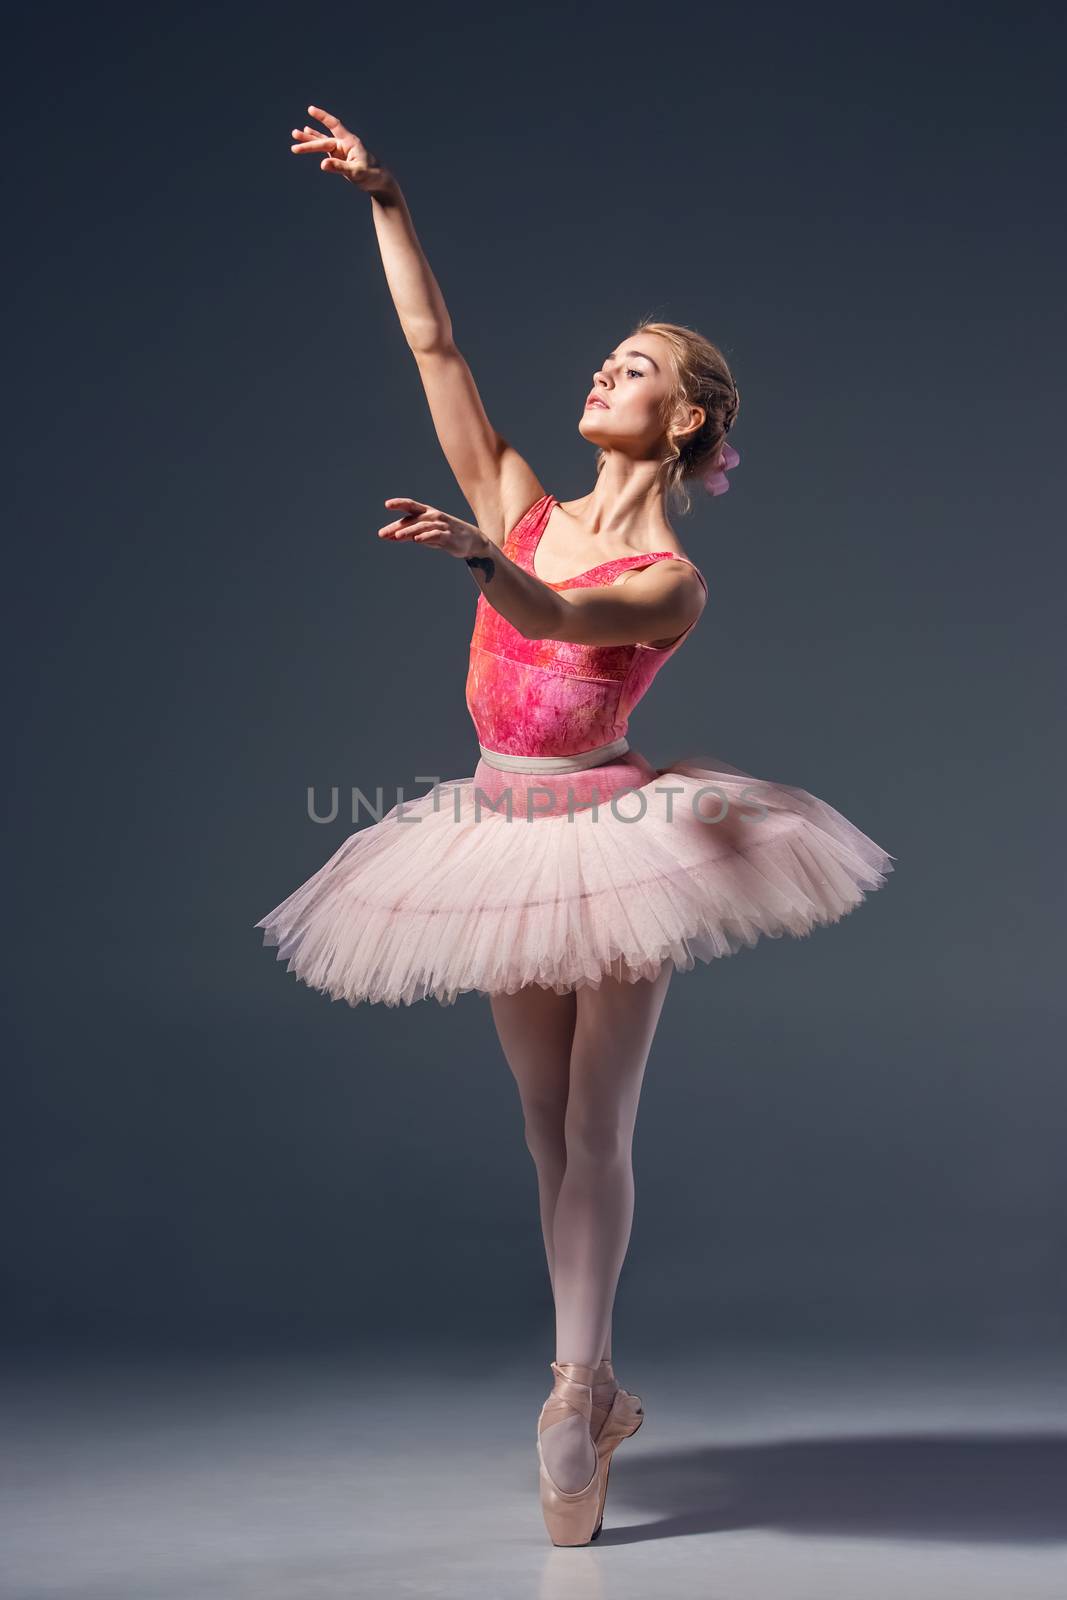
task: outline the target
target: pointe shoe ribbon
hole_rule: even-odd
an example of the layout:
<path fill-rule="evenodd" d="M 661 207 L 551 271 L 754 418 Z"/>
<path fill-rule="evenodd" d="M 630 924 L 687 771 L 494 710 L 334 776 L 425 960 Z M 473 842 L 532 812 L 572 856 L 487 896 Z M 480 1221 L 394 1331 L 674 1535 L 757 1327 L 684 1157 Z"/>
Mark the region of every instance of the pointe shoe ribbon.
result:
<path fill-rule="evenodd" d="M 596 1378 L 597 1368 L 574 1363 L 560 1363 L 553 1360 L 550 1365 L 556 1379 L 552 1392 L 542 1407 L 542 1428 L 563 1419 L 572 1412 L 581 1412 L 591 1423 L 593 1411 L 603 1411 L 606 1416 L 605 1408 L 595 1406 L 592 1397 L 592 1386 Z"/>

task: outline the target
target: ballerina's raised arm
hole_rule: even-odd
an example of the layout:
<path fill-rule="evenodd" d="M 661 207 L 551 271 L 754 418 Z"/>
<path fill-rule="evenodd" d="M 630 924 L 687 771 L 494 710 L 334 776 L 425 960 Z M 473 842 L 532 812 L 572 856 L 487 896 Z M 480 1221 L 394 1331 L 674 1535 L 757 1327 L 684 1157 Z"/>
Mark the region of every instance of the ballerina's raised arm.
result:
<path fill-rule="evenodd" d="M 320 154 L 320 170 L 343 177 L 370 197 L 374 224 L 386 277 L 406 342 L 414 356 L 441 449 L 482 533 L 498 548 L 525 510 L 545 494 L 545 488 L 524 458 L 491 426 L 468 363 L 455 343 L 451 319 L 442 294 L 417 237 L 410 213 L 394 174 L 336 116 L 313 104 L 307 110 L 327 131 L 309 126 L 292 129 L 292 153 Z"/>

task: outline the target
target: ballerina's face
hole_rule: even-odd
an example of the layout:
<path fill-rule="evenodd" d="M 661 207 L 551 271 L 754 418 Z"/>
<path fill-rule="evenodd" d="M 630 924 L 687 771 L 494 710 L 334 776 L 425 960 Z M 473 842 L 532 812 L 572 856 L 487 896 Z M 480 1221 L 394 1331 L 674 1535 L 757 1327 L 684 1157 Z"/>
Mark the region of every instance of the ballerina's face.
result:
<path fill-rule="evenodd" d="M 585 440 L 605 448 L 627 445 L 643 454 L 653 452 L 664 436 L 663 415 L 674 386 L 666 341 L 657 335 L 643 332 L 626 337 L 603 361 L 593 377 L 593 384 L 579 422 L 579 430 Z"/>

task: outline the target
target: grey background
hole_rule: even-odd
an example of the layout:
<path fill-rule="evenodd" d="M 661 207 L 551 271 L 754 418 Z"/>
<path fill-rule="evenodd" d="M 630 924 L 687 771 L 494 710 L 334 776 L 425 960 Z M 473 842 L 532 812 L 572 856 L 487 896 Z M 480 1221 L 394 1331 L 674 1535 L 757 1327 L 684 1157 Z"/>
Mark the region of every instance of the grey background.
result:
<path fill-rule="evenodd" d="M 368 1347 L 447 1336 L 550 1351 L 552 1311 L 518 1099 L 483 999 L 349 1010 L 296 983 L 251 926 L 332 854 L 351 826 L 308 821 L 306 786 L 421 791 L 414 774 L 463 775 L 477 757 L 462 691 L 476 592 L 461 562 L 376 540 L 385 496 L 408 493 L 469 515 L 441 454 L 384 284 L 367 200 L 287 149 L 309 101 L 336 110 L 397 172 L 491 417 L 561 499 L 588 491 L 594 464 L 576 421 L 600 356 L 646 312 L 696 326 L 723 345 L 743 392 L 732 493 L 676 525 L 713 587 L 702 624 L 631 720 L 631 741 L 658 763 L 694 749 L 820 794 L 898 857 L 889 885 L 840 925 L 676 975 L 649 1064 L 635 1150 L 638 1208 L 615 1315 L 616 1351 L 738 1342 L 823 1350 L 849 1343 L 1035 1352 L 1065 1333 L 1062 1015 L 1062 741 L 1055 717 L 1062 634 L 1063 142 L 1059 27 L 1048 8 L 749 8 L 688 14 L 456 7 L 328 17 L 270 5 L 130 12 L 104 7 L 23 18 L 7 129 L 13 365 L 9 517 L 7 970 L 10 1007 L 4 1158 L 5 1345 L 11 1354 Z"/>

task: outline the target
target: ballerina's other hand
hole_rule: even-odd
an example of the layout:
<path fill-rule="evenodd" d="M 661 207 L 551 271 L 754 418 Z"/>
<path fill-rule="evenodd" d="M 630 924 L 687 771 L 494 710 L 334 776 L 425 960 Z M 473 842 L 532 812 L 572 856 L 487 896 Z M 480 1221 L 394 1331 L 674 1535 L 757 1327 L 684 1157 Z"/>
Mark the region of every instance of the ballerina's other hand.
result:
<path fill-rule="evenodd" d="M 398 542 L 408 540 L 443 550 L 447 554 L 460 559 L 467 559 L 480 553 L 486 538 L 476 526 L 409 497 L 393 497 L 383 501 L 387 508 L 403 510 L 401 516 L 378 530 L 378 537 Z"/>

